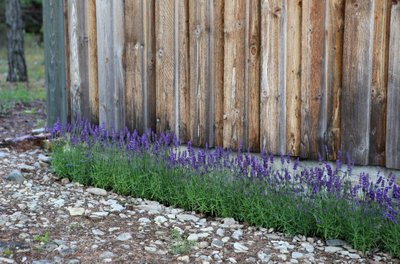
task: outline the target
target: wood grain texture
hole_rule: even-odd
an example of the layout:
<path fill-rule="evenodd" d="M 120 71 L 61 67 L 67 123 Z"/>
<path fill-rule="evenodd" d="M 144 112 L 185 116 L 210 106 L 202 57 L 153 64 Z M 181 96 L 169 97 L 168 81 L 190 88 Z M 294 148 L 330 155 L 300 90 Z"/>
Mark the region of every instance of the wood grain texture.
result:
<path fill-rule="evenodd" d="M 175 112 L 175 100 L 177 100 L 175 93 L 175 75 L 174 77 L 175 63 L 174 49 L 175 15 L 174 10 L 175 4 L 175 0 L 156 0 L 155 8 L 156 12 L 156 50 L 157 54 L 156 61 L 156 99 L 157 97 L 156 106 L 157 132 L 168 131 L 175 131 L 175 133 L 180 132 L 175 130 L 175 122 L 177 122 Z"/>
<path fill-rule="evenodd" d="M 285 115 L 286 109 L 285 88 L 285 81 L 284 77 L 285 67 L 284 57 L 285 53 L 284 42 L 284 27 L 286 12 L 283 1 L 279 0 L 262 0 L 261 21 L 261 72 L 262 70 L 261 83 L 260 116 L 261 149 L 277 154 L 285 153 L 286 149 L 286 124 Z"/>
<path fill-rule="evenodd" d="M 225 2 L 224 19 L 224 39 L 225 43 L 224 56 L 224 111 L 223 146 L 227 148 L 238 148 L 243 141 L 244 135 L 243 121 L 245 102 L 245 36 L 246 4 L 246 0 L 234 0 Z"/>
<path fill-rule="evenodd" d="M 371 112 L 369 155 L 369 164 L 374 165 L 384 165 L 385 163 L 386 119 L 381 117 L 386 115 L 386 110 L 387 106 L 386 102 L 387 88 L 388 52 L 390 25 L 390 14 L 391 0 L 374 1 L 374 23 L 372 57 L 372 70 L 371 93 Z"/>
<path fill-rule="evenodd" d="M 211 75 L 212 81 L 214 85 L 214 94 L 213 94 L 215 111 L 214 124 L 214 141 L 215 145 L 219 146 L 223 146 L 223 142 L 224 104 L 224 5 L 225 1 L 221 0 L 213 0 L 213 21 L 211 24 L 211 29 L 213 37 L 211 47 Z"/>
<path fill-rule="evenodd" d="M 287 13 L 286 17 L 285 52 L 286 66 L 285 70 L 286 86 L 286 152 L 292 154 L 290 155 L 298 156 L 300 152 L 301 130 L 301 49 L 301 14 L 302 0 L 286 0 L 286 7 Z"/>
<path fill-rule="evenodd" d="M 400 90 L 400 44 L 400 1 L 394 1 L 391 10 L 391 19 L 389 53 L 388 78 L 387 110 L 387 117 L 386 122 L 387 126 L 386 141 L 386 166 L 389 168 L 393 168 L 400 169 Z"/>
<path fill-rule="evenodd" d="M 88 50 L 88 28 L 86 20 L 86 1 L 68 0 L 68 11 L 69 44 L 70 56 L 69 60 L 70 72 L 70 100 L 71 110 L 74 114 L 71 118 L 81 118 L 90 119 L 89 89 L 89 74 L 88 59 L 89 55 Z"/>
<path fill-rule="evenodd" d="M 125 76 L 126 123 L 128 128 L 132 130 L 135 129 L 141 133 L 145 132 L 147 128 L 155 129 L 155 41 L 154 5 L 154 1 L 127 0 L 124 7 L 125 17 L 125 52 L 124 56 Z"/>
<path fill-rule="evenodd" d="M 323 104 L 326 97 L 323 87 L 324 77 L 324 40 L 325 26 L 324 21 L 325 1 L 315 0 L 303 1 L 302 12 L 302 55 L 301 70 L 302 74 L 301 79 L 301 135 L 300 156 L 315 159 L 318 157 L 318 153 L 323 154 L 323 149 L 326 127 L 326 105 Z"/>
<path fill-rule="evenodd" d="M 99 111 L 98 88 L 98 74 L 97 51 L 97 40 L 96 17 L 96 0 L 88 0 L 86 3 L 86 11 L 85 15 L 86 21 L 88 56 L 87 62 L 88 66 L 88 94 L 89 98 L 90 118 L 91 123 L 99 123 Z"/>
<path fill-rule="evenodd" d="M 207 0 L 190 1 L 189 15 L 190 53 L 190 63 L 191 67 L 190 76 L 190 103 L 191 107 L 190 112 L 190 137 L 194 145 L 201 146 L 205 144 L 209 139 L 209 132 L 208 127 L 214 122 L 210 122 L 208 113 L 214 114 L 214 106 L 210 104 L 210 96 L 212 93 L 212 84 L 209 80 L 210 72 L 209 73 L 210 65 L 210 25 L 211 15 L 209 1 Z"/>
<path fill-rule="evenodd" d="M 369 154 L 370 117 L 371 107 L 370 101 L 371 95 L 372 52 L 373 12 L 373 0 L 347 0 L 345 6 L 345 19 L 343 69 L 343 82 L 341 114 L 341 125 L 342 151 L 348 152 L 356 164 L 364 165 L 368 164 Z"/>
<path fill-rule="evenodd" d="M 246 35 L 245 52 L 246 56 L 245 63 L 245 78 L 246 86 L 245 91 L 247 91 L 245 98 L 245 120 L 244 124 L 245 132 L 245 147 L 251 151 L 260 151 L 260 114 L 259 116 L 260 108 L 260 67 L 260 27 L 261 11 L 260 2 L 257 0 L 251 0 L 246 2 Z"/>
<path fill-rule="evenodd" d="M 324 98 L 326 106 L 326 112 L 327 121 L 324 140 L 324 144 L 328 147 L 329 152 L 324 155 L 328 154 L 328 158 L 332 160 L 336 160 L 336 155 L 341 146 L 340 131 L 341 126 L 340 121 L 342 77 L 343 57 L 343 45 L 344 23 L 344 18 L 345 0 L 335 0 L 333 1 L 327 1 L 325 8 L 326 21 L 325 48 L 325 63 L 324 67 L 325 71 L 324 86 L 326 96 Z"/>
<path fill-rule="evenodd" d="M 52 126 L 57 120 L 63 123 L 67 123 L 66 87 L 66 68 L 65 61 L 64 38 L 64 3 L 60 1 L 43 0 L 44 33 L 45 61 L 45 76 L 47 96 L 47 126 Z"/>
<path fill-rule="evenodd" d="M 175 0 L 176 11 L 175 12 L 177 19 L 175 22 L 176 37 L 175 38 L 175 59 L 177 62 L 175 66 L 175 81 L 177 85 L 176 90 L 176 94 L 178 94 L 177 100 L 179 100 L 176 111 L 179 111 L 179 137 L 182 143 L 190 141 L 190 114 L 192 107 L 190 104 L 190 71 L 191 67 L 189 57 L 190 59 L 189 50 L 190 45 L 189 30 L 189 0 Z"/>
<path fill-rule="evenodd" d="M 67 119 L 70 123 L 71 119 L 70 94 L 70 59 L 69 39 L 68 20 L 68 1 L 63 1 L 64 5 L 64 41 L 65 61 L 65 68 L 66 74 L 65 72 L 66 85 L 65 89 L 66 97 L 66 105 Z"/>
<path fill-rule="evenodd" d="M 99 115 L 99 122 L 109 128 L 121 129 L 125 126 L 124 117 L 124 104 L 125 100 L 124 89 L 124 71 L 122 63 L 124 32 L 123 21 L 122 0 L 113 1 L 96 0 L 96 17 L 98 53 L 98 71 Z"/>

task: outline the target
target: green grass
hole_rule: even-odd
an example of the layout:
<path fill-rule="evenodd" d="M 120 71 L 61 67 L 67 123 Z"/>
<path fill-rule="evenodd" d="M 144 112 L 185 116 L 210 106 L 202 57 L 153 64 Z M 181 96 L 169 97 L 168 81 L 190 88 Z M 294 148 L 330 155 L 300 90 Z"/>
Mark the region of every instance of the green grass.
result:
<path fill-rule="evenodd" d="M 38 242 L 45 244 L 47 244 L 49 241 L 49 236 L 48 232 L 43 233 L 45 234 L 35 236 L 33 237 L 33 241 Z"/>
<path fill-rule="evenodd" d="M 188 254 L 196 244 L 196 242 L 194 241 L 190 241 L 186 239 L 183 238 L 180 233 L 177 229 L 173 229 L 171 232 L 171 237 L 174 241 L 170 249 L 171 253 L 175 255 L 180 254 Z"/>
<path fill-rule="evenodd" d="M 14 103 L 28 103 L 37 100 L 45 100 L 46 96 L 46 92 L 44 86 L 44 79 L 45 75 L 44 68 L 44 57 L 43 44 L 39 42 L 37 36 L 30 34 L 25 34 L 25 55 L 28 71 L 29 83 L 9 83 L 6 81 L 8 70 L 7 52 L 6 47 L 0 47 L 0 113 L 6 113 L 7 108 L 12 108 Z"/>

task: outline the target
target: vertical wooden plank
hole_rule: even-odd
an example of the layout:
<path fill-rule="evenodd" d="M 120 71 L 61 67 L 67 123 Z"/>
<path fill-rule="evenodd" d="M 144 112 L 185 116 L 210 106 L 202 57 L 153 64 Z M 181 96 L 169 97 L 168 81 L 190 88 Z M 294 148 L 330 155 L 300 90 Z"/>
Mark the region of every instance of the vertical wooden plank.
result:
<path fill-rule="evenodd" d="M 145 128 L 151 128 L 154 132 L 156 129 L 156 64 L 156 51 L 155 28 L 155 0 L 148 0 L 143 3 L 144 23 L 144 67 L 145 92 L 144 107 L 144 124 Z"/>
<path fill-rule="evenodd" d="M 85 17 L 86 15 L 87 35 L 88 56 L 87 60 L 88 68 L 88 94 L 89 98 L 90 120 L 93 123 L 99 123 L 99 110 L 98 87 L 98 75 L 97 52 L 97 40 L 96 17 L 96 0 L 88 0 L 86 4 L 86 10 Z"/>
<path fill-rule="evenodd" d="M 323 88 L 324 76 L 323 60 L 324 58 L 324 19 L 325 1 L 317 0 L 303 1 L 302 12 L 302 53 L 301 70 L 302 74 L 301 79 L 301 135 L 300 156 L 315 159 L 319 153 L 323 154 L 323 147 L 326 128 L 326 111 L 323 99 L 326 95 Z"/>
<path fill-rule="evenodd" d="M 70 56 L 69 60 L 70 72 L 70 101 L 72 117 L 83 118 L 87 119 L 90 118 L 89 99 L 89 91 L 88 87 L 89 85 L 88 62 L 88 41 L 86 17 L 86 1 L 68 0 L 68 21 Z"/>
<path fill-rule="evenodd" d="M 386 124 L 387 128 L 386 139 L 386 166 L 389 168 L 400 169 L 400 91 L 400 44 L 400 1 L 394 1 L 392 5 L 391 11 L 390 34 L 389 54 L 388 77 L 387 111 L 387 115 Z"/>
<path fill-rule="evenodd" d="M 247 40 L 245 44 L 246 64 L 246 89 L 248 92 L 246 98 L 245 115 L 246 121 L 249 123 L 245 126 L 247 135 L 245 138 L 247 143 L 245 145 L 250 151 L 259 151 L 260 147 L 260 68 L 260 23 L 261 15 L 260 2 L 257 0 L 251 0 L 246 2 L 246 15 L 247 19 L 246 30 Z"/>
<path fill-rule="evenodd" d="M 125 74 L 125 88 L 126 122 L 127 127 L 132 130 L 135 129 L 142 133 L 148 128 L 155 129 L 155 65 L 154 16 L 154 0 L 147 1 L 129 0 L 125 2 L 124 10 L 125 14 L 125 52 L 124 56 Z"/>
<path fill-rule="evenodd" d="M 243 139 L 244 131 L 243 125 L 245 82 L 245 55 L 244 51 L 245 39 L 245 34 L 246 4 L 245 0 L 234 0 L 225 2 L 224 19 L 225 42 L 224 57 L 224 124 L 223 133 L 224 137 L 223 142 L 223 146 L 229 148 L 229 147 L 238 148 Z"/>
<path fill-rule="evenodd" d="M 210 24 L 211 9 L 209 4 L 209 0 L 201 0 L 190 2 L 189 14 L 190 40 L 190 63 L 191 67 L 190 76 L 190 104 L 192 107 L 190 113 L 190 133 L 191 139 L 194 145 L 204 145 L 209 139 L 209 133 L 208 126 L 213 124 L 212 122 L 208 122 L 208 112 L 214 113 L 213 107 L 210 103 L 210 97 L 212 86 L 209 69 L 210 69 Z"/>
<path fill-rule="evenodd" d="M 66 84 L 65 92 L 66 94 L 66 105 L 67 119 L 70 123 L 71 119 L 70 94 L 70 59 L 69 39 L 68 20 L 68 2 L 69 1 L 65 0 L 63 1 L 64 5 L 64 40 L 65 60 L 65 66 L 66 74 L 65 72 Z"/>
<path fill-rule="evenodd" d="M 381 0 L 379 1 L 374 1 L 374 23 L 372 57 L 372 71 L 371 94 L 371 116 L 370 133 L 369 164 L 374 165 L 385 165 L 385 149 L 386 127 L 386 119 L 381 117 L 386 116 L 387 73 L 388 59 L 388 49 L 390 26 L 390 14 L 391 0 Z"/>
<path fill-rule="evenodd" d="M 284 153 L 286 150 L 286 125 L 285 114 L 286 110 L 284 70 L 285 66 L 284 58 L 285 50 L 284 46 L 285 34 L 283 34 L 286 12 L 283 0 L 262 0 L 261 23 L 261 69 L 262 67 L 261 86 L 260 114 L 261 148 L 269 152 L 276 154 Z"/>
<path fill-rule="evenodd" d="M 286 19 L 286 37 L 285 41 L 286 43 L 285 47 L 286 71 L 285 77 L 286 79 L 286 152 L 292 155 L 298 156 L 300 152 L 301 130 L 301 49 L 301 10 L 302 0 L 286 0 L 286 8 L 287 12 Z"/>
<path fill-rule="evenodd" d="M 175 44 L 175 60 L 177 61 L 175 78 L 177 78 L 176 82 L 179 96 L 177 100 L 179 100 L 177 111 L 179 111 L 179 137 L 182 143 L 190 140 L 190 113 L 192 109 L 190 102 L 190 72 L 191 68 L 189 50 L 190 45 L 189 28 L 189 0 L 175 0 L 176 12 L 175 10 L 176 18 L 175 25 L 176 31 Z"/>
<path fill-rule="evenodd" d="M 373 0 L 347 0 L 345 6 L 345 19 L 343 69 L 342 111 L 341 126 L 342 150 L 349 153 L 356 164 L 364 165 L 368 164 L 370 125 L 370 117 L 371 107 L 370 103 L 371 93 L 372 51 L 373 13 Z"/>
<path fill-rule="evenodd" d="M 144 92 L 145 86 L 144 88 L 143 79 L 144 74 L 143 71 L 144 49 L 143 29 L 144 31 L 143 22 L 143 1 L 139 0 L 129 0 L 125 2 L 125 53 L 124 57 L 125 63 L 125 75 L 126 73 L 125 86 L 126 122 L 127 126 L 130 130 L 137 129 L 140 134 L 144 132 L 143 106 Z"/>
<path fill-rule="evenodd" d="M 119 129 L 124 128 L 124 70 L 122 66 L 123 46 L 124 36 L 122 0 L 113 1 L 101 0 L 96 0 L 96 17 L 98 53 L 98 77 L 99 109 L 99 119 L 100 123 L 104 124 L 109 128 L 113 127 Z"/>
<path fill-rule="evenodd" d="M 211 23 L 212 36 L 213 36 L 211 47 L 211 71 L 214 87 L 214 100 L 215 112 L 214 125 L 215 129 L 214 132 L 215 144 L 218 146 L 223 146 L 223 142 L 224 104 L 224 5 L 225 1 L 221 0 L 213 0 L 213 23 Z"/>
<path fill-rule="evenodd" d="M 66 78 L 64 40 L 64 3 L 60 1 L 43 0 L 44 27 L 45 63 L 46 77 L 47 103 L 47 110 L 48 114 L 47 125 L 51 126 L 58 120 L 63 123 L 67 123 L 66 92 Z"/>
<path fill-rule="evenodd" d="M 327 120 L 326 130 L 324 140 L 324 144 L 329 148 L 328 158 L 333 160 L 336 159 L 336 154 L 340 149 L 340 105 L 342 80 L 343 54 L 344 13 L 345 1 L 343 0 L 326 1 L 326 20 L 325 49 L 325 76 L 324 87 L 326 96 L 323 98 L 326 100 Z"/>
<path fill-rule="evenodd" d="M 159 132 L 169 130 L 175 131 L 175 124 L 176 120 L 175 111 L 175 100 L 177 100 L 175 93 L 174 72 L 175 74 L 174 45 L 175 20 L 174 11 L 175 4 L 173 0 L 156 0 L 156 50 L 157 54 L 156 63 L 156 94 L 157 100 L 156 104 L 157 131 Z"/>

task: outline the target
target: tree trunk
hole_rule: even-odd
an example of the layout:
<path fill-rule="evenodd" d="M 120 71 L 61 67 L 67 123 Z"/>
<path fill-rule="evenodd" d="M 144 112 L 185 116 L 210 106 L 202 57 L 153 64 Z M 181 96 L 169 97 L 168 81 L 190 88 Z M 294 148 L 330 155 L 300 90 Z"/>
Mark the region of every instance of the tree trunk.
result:
<path fill-rule="evenodd" d="M 24 54 L 24 27 L 22 19 L 20 0 L 6 0 L 6 7 L 5 12 L 7 29 L 8 51 L 8 63 L 9 69 L 7 79 L 7 81 L 12 82 L 23 82 L 28 81 L 28 77 Z"/>

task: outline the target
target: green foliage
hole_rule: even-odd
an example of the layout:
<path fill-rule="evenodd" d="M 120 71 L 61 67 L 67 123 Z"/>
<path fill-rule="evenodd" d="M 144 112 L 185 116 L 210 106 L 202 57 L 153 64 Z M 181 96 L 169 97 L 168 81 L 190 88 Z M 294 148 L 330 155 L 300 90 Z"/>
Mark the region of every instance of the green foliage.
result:
<path fill-rule="evenodd" d="M 186 239 L 183 238 L 177 229 L 173 229 L 171 232 L 171 237 L 174 241 L 174 242 L 170 249 L 172 254 L 176 255 L 179 254 L 185 254 L 189 253 L 195 244 L 196 244 L 195 241 L 190 241 Z"/>
<path fill-rule="evenodd" d="M 5 257 L 10 257 L 13 253 L 14 252 L 10 249 L 7 248 L 3 250 L 2 255 Z"/>
<path fill-rule="evenodd" d="M 11 113 L 14 106 L 14 103 L 12 102 L 1 99 L 0 100 L 0 117 L 8 116 Z"/>
<path fill-rule="evenodd" d="M 33 237 L 33 241 L 38 242 L 45 244 L 47 244 L 49 241 L 49 236 L 48 232 L 43 233 L 45 234 L 35 236 Z"/>
<path fill-rule="evenodd" d="M 72 145 L 63 140 L 54 140 L 52 146 L 52 167 L 60 177 L 68 177 L 70 180 L 111 190 L 121 194 L 155 200 L 164 204 L 178 207 L 212 216 L 233 217 L 237 220 L 291 234 L 299 234 L 307 236 L 317 236 L 327 239 L 345 239 L 356 249 L 365 252 L 379 248 L 383 249 L 396 257 L 400 257 L 400 225 L 392 223 L 383 217 L 381 208 L 372 204 L 355 206 L 346 200 L 324 193 L 309 197 L 297 196 L 285 188 L 273 188 L 262 179 L 245 177 L 232 180 L 229 171 L 221 169 L 214 170 L 201 174 L 190 167 L 171 167 L 165 159 L 153 155 L 149 152 L 134 152 L 129 156 L 126 151 L 111 145 L 96 143 L 89 146 L 85 143 L 79 143 Z M 170 250 L 175 254 L 182 254 L 190 250 L 192 244 L 180 236 L 176 231 L 172 231 L 171 235 L 176 242 Z"/>

